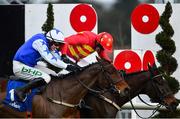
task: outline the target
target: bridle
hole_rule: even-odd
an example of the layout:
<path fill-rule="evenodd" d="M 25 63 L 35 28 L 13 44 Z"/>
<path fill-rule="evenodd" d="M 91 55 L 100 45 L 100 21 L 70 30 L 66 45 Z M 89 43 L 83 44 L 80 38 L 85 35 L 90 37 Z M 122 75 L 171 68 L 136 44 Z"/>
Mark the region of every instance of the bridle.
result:
<path fill-rule="evenodd" d="M 108 73 L 105 69 L 103 65 L 100 63 L 99 62 L 100 68 L 100 69 L 103 73 L 105 75 L 103 75 L 110 85 L 110 87 L 104 89 L 96 90 L 90 88 L 85 85 L 78 79 L 79 82 L 90 91 L 90 93 L 94 95 L 96 97 L 101 99 L 115 107 L 117 110 L 121 110 L 120 106 L 110 99 L 104 96 L 103 94 L 110 91 L 110 92 L 114 91 L 112 92 L 117 93 L 119 94 L 120 92 L 115 86 L 114 84 L 118 83 L 120 81 L 114 82 L 113 82 L 112 78 L 108 75 L 107 75 Z"/>
<path fill-rule="evenodd" d="M 155 105 L 151 105 L 146 102 L 138 95 L 138 98 L 145 104 L 149 106 L 153 106 L 154 108 L 152 114 L 148 117 L 143 117 L 139 115 L 134 106 L 131 99 L 130 94 L 129 92 L 129 97 L 130 103 L 132 107 L 135 112 L 139 117 L 144 119 L 151 118 L 160 108 L 160 107 L 164 106 L 161 104 L 163 101 L 164 97 L 166 97 L 170 92 L 168 94 L 164 95 L 162 91 L 159 87 L 157 83 L 159 82 L 155 82 L 155 79 L 161 77 L 163 77 L 163 74 L 159 74 L 154 76 L 151 74 L 150 81 L 152 85 L 153 89 L 154 87 L 155 92 L 158 97 L 158 98 L 154 100 L 156 101 L 160 104 Z"/>
<path fill-rule="evenodd" d="M 160 102 L 158 103 L 163 103 L 163 99 L 169 95 L 169 94 L 173 94 L 171 93 L 173 92 L 169 91 L 164 92 L 164 89 L 160 87 L 161 85 L 158 86 L 158 82 L 155 82 L 154 80 L 159 77 L 162 77 L 163 79 L 163 74 L 158 74 L 160 75 L 157 75 L 151 78 L 152 79 L 151 82 L 152 80 L 152 85 L 155 90 L 157 96 L 158 95 L 159 95 L 157 99 L 152 99 L 155 101 Z M 166 95 L 163 94 L 166 93 Z"/>
<path fill-rule="evenodd" d="M 104 88 L 99 90 L 97 90 L 90 88 L 86 85 L 79 79 L 77 78 L 80 84 L 90 91 L 90 92 L 95 93 L 99 95 L 100 94 L 102 94 L 108 91 L 109 90 L 113 90 L 119 92 L 120 92 L 115 86 L 114 84 L 118 83 L 120 81 L 113 82 L 113 80 L 105 69 L 103 65 L 100 63 L 99 62 L 100 67 L 99 65 L 100 69 L 99 67 L 100 71 L 102 71 L 104 78 L 105 79 L 109 82 L 107 83 L 110 84 L 109 87 Z M 109 65 L 111 65 L 110 63 Z"/>
<path fill-rule="evenodd" d="M 110 99 L 106 97 L 102 94 L 97 95 L 92 93 L 90 94 L 92 94 L 96 97 L 99 98 L 112 105 L 118 110 L 121 110 L 121 107 L 115 103 L 115 102 Z M 157 106 L 152 110 L 154 110 L 152 114 L 148 117 L 146 118 L 151 118 L 159 109 L 159 108 L 163 106 L 160 104 L 155 105 L 151 105 L 146 102 L 138 95 L 138 98 L 144 103 L 149 106 L 154 106 L 152 107 Z M 161 94 L 157 93 L 160 91 L 153 80 L 153 79 L 163 76 L 163 74 L 158 74 L 160 75 L 153 76 L 151 79 L 150 77 L 151 81 L 151 82 L 153 86 L 156 91 L 157 94 L 155 95 L 160 95 L 161 97 L 162 93 Z M 141 116 L 137 113 L 137 112 L 132 102 L 130 97 L 130 93 L 127 94 L 129 94 L 129 98 L 131 105 L 133 109 L 140 118 L 145 118 Z M 163 98 L 162 97 L 158 99 L 162 100 L 160 101 L 162 101 Z"/>
<path fill-rule="evenodd" d="M 108 73 L 105 69 L 103 65 L 100 63 L 98 64 L 100 64 L 100 68 L 103 73 L 105 78 L 108 82 L 109 84 L 110 82 L 110 87 L 108 88 L 97 90 L 92 89 L 88 89 L 92 95 L 98 98 L 99 98 L 115 107 L 117 110 L 121 110 L 120 106 L 110 99 L 103 95 L 104 93 L 105 95 L 105 93 L 110 91 L 111 93 L 113 90 L 113 93 L 118 93 L 119 95 L 120 91 L 113 85 L 115 84 L 119 82 L 119 81 L 113 83 L 113 82 L 112 78 L 108 75 L 107 76 Z M 88 88 L 87 86 L 86 88 Z"/>
<path fill-rule="evenodd" d="M 104 78 L 105 79 L 109 82 L 107 83 L 110 84 L 109 87 L 104 88 L 99 90 L 94 89 L 89 87 L 85 84 L 78 78 L 76 76 L 76 78 L 80 84 L 88 90 L 93 94 L 98 95 L 98 97 L 99 97 L 107 102 L 111 104 L 119 110 L 122 109 L 113 101 L 112 101 L 101 94 L 104 94 L 105 92 L 112 91 L 112 90 L 116 92 L 120 92 L 114 85 L 114 84 L 119 82 L 120 81 L 114 82 L 113 83 L 113 79 L 109 76 L 107 71 L 105 70 L 103 64 L 102 66 L 101 62 L 98 62 L 98 63 L 100 66 L 100 71 L 102 71 Z M 80 99 L 79 103 L 77 104 L 72 104 L 66 103 L 62 101 L 55 100 L 51 98 L 47 97 L 47 100 L 51 102 L 56 104 L 61 105 L 68 107 L 74 108 L 79 107 L 81 108 L 81 104 L 84 103 L 83 100 L 84 99 Z M 110 63 L 109 65 L 111 65 Z"/>

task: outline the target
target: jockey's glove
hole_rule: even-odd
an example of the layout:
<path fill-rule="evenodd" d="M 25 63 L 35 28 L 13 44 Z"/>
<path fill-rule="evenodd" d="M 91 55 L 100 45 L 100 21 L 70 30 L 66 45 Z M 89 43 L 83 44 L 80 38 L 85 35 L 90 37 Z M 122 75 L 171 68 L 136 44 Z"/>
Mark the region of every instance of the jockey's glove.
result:
<path fill-rule="evenodd" d="M 70 64 L 68 65 L 67 66 L 66 70 L 72 72 L 76 72 L 80 71 L 80 68 L 79 67 L 75 65 Z"/>
<path fill-rule="evenodd" d="M 63 61 L 63 62 L 73 64 L 73 63 L 67 56 L 63 54 L 61 57 Z"/>

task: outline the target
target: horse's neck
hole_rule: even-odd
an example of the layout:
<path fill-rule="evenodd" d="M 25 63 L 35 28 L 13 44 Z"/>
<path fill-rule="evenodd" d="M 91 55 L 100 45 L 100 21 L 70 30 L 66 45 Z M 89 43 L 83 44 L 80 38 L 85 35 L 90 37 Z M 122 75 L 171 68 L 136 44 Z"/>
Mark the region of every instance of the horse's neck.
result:
<path fill-rule="evenodd" d="M 81 98 L 85 96 L 88 91 L 88 89 L 84 87 L 87 86 L 89 88 L 91 88 L 95 83 L 97 81 L 98 75 L 97 76 L 98 72 L 94 69 L 97 67 L 93 66 L 92 65 L 92 69 L 91 67 L 83 71 L 78 73 L 79 74 L 74 74 L 69 76 L 64 79 L 60 79 L 52 80 L 46 88 L 45 92 L 43 94 L 44 96 L 66 101 L 70 103 L 78 103 L 78 102 Z M 78 81 L 79 79 L 81 82 L 81 83 Z M 82 82 L 84 85 L 84 86 L 81 84 Z M 90 70 L 93 69 L 95 70 Z"/>
<path fill-rule="evenodd" d="M 134 98 L 135 97 L 142 92 L 143 86 L 147 83 L 150 76 L 150 73 L 148 72 L 141 72 L 131 75 L 127 75 L 129 76 L 125 77 L 126 82 L 127 82 L 131 89 L 130 88 L 130 97 L 129 96 L 129 95 L 123 96 L 125 97 L 120 97 L 119 95 L 115 95 L 115 98 L 110 99 L 112 100 L 121 107 L 130 100 L 129 99 L 129 98 Z M 99 117 L 104 117 L 105 115 L 106 119 L 108 117 L 115 118 L 116 115 L 118 111 L 114 106 L 109 106 L 109 104 L 107 102 L 97 98 L 93 98 L 95 97 L 91 94 L 88 94 L 85 98 L 86 102 L 90 103 L 90 107 L 91 106 L 96 110 L 92 111 L 85 111 L 85 112 L 82 110 L 85 115 L 86 113 L 85 117 L 89 116 L 92 117 L 96 115 L 101 116 Z M 114 97 L 113 94 L 112 95 L 109 91 L 109 95 L 103 95 L 108 98 L 110 95 L 110 97 Z M 103 114 L 107 113 L 106 114 L 106 115 Z"/>
<path fill-rule="evenodd" d="M 150 79 L 150 74 L 147 70 L 146 72 L 140 72 L 133 75 L 129 74 L 131 75 L 127 75 L 127 77 L 125 79 L 128 84 L 129 85 L 131 89 L 130 90 L 130 98 L 132 99 L 140 94 L 144 94 L 144 90 L 143 90 L 146 86 Z M 129 101 L 129 95 L 127 95 L 119 102 L 122 102 L 118 105 L 122 105 L 121 106 Z"/>

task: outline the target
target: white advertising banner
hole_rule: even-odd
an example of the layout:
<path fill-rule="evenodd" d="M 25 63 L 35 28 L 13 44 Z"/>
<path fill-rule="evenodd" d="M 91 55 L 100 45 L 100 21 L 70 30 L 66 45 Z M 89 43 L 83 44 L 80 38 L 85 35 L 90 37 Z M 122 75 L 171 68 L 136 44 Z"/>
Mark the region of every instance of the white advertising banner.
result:
<path fill-rule="evenodd" d="M 135 50 L 125 49 L 123 50 L 114 50 L 114 67 L 115 65 L 116 69 L 121 70 L 125 70 L 127 74 L 128 73 L 131 73 L 140 71 L 145 70 L 149 69 L 148 68 L 148 63 L 152 64 L 151 65 L 155 63 L 153 62 L 156 62 L 155 56 L 155 52 L 153 52 L 149 50 Z"/>
<path fill-rule="evenodd" d="M 142 5 L 138 8 L 133 11 L 134 12 L 134 16 L 138 16 L 138 14 L 140 19 L 136 20 L 138 21 L 133 20 L 133 16 L 132 15 L 131 34 L 131 47 L 132 49 L 147 50 L 152 50 L 156 52 L 156 51 L 160 50 L 160 48 L 158 44 L 156 44 L 155 38 L 156 34 L 157 34 L 163 30 L 161 28 L 157 21 L 158 17 L 160 17 L 165 9 L 165 4 L 151 4 L 150 6 L 149 4 L 149 9 L 146 5 Z M 180 23 L 179 25 L 180 17 L 180 13 L 179 15 L 180 9 L 180 4 L 172 4 L 171 3 L 173 12 L 171 17 L 170 18 L 170 23 L 172 26 L 174 31 L 174 35 L 171 39 L 175 41 L 176 49 L 176 51 L 174 55 L 179 65 L 177 69 L 174 73 L 173 75 L 180 83 L 180 67 L 179 69 L 180 63 L 180 42 L 179 38 L 180 32 Z M 180 94 L 178 92 L 175 97 L 180 98 Z M 138 13 L 139 10 L 144 11 L 144 13 L 142 12 Z M 140 24 L 139 26 L 137 25 Z"/>
<path fill-rule="evenodd" d="M 54 20 L 54 27 L 59 29 L 63 32 L 65 36 L 71 35 L 77 32 L 79 32 L 85 30 L 93 31 L 93 32 L 97 33 L 97 16 L 95 11 L 92 5 L 86 4 L 53 4 Z M 25 7 L 25 38 L 26 40 L 32 36 L 33 35 L 39 33 L 43 32 L 42 31 L 41 27 L 42 27 L 47 18 L 47 10 L 48 4 L 26 4 Z"/>
<path fill-rule="evenodd" d="M 150 5 L 156 10 L 152 10 L 148 12 L 153 14 L 146 15 L 146 13 L 139 14 L 138 11 L 139 9 L 134 9 L 137 10 L 136 14 L 142 17 L 141 21 L 135 21 L 141 23 L 142 22 L 141 26 L 132 25 L 136 22 L 134 21 L 131 22 L 135 22 L 131 25 L 131 46 L 132 49 L 149 50 L 157 51 L 161 49 L 160 48 L 158 44 L 156 44 L 155 38 L 156 34 L 157 34 L 162 31 L 161 27 L 157 23 L 157 29 L 156 26 L 156 22 L 155 18 L 159 18 L 154 16 L 156 16 L 161 15 L 165 9 L 165 4 L 154 4 Z M 176 47 L 176 51 L 174 55 L 180 66 L 180 42 L 179 38 L 180 32 L 180 23 L 179 25 L 180 17 L 180 13 L 179 15 L 180 9 L 180 4 L 171 4 L 172 6 L 173 12 L 171 17 L 170 18 L 170 23 L 172 26 L 174 30 L 174 35 L 172 38 L 175 42 Z M 180 70 L 179 66 L 175 73 L 174 71 L 173 77 L 174 76 L 178 79 L 180 79 Z M 143 8 L 144 7 L 142 4 L 141 11 Z M 158 14 L 154 11 L 157 10 Z M 153 27 L 155 28 L 152 28 Z M 140 29 L 142 30 L 139 30 Z M 146 32 L 143 32 L 144 31 Z"/>

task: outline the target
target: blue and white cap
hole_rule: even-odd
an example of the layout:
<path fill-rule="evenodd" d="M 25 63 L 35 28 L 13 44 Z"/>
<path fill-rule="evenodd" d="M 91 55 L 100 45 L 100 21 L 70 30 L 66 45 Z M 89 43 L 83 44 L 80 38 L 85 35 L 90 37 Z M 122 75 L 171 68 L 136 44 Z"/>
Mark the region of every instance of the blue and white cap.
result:
<path fill-rule="evenodd" d="M 53 28 L 53 29 L 49 31 L 46 35 L 46 38 L 51 41 L 53 41 L 59 43 L 65 43 L 64 38 L 64 37 L 63 33 L 59 30 L 55 28 Z"/>

